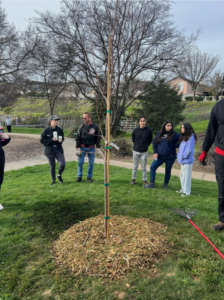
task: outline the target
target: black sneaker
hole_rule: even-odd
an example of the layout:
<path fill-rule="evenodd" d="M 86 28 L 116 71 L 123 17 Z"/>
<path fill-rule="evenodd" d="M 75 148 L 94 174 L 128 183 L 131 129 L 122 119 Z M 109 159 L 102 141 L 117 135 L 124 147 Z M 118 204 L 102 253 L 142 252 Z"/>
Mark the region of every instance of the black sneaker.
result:
<path fill-rule="evenodd" d="M 93 182 L 92 178 L 87 178 L 87 181 L 91 183 L 92 182 Z"/>
<path fill-rule="evenodd" d="M 78 177 L 76 180 L 76 182 L 81 182 L 82 181 L 82 177 Z"/>
<path fill-rule="evenodd" d="M 216 231 L 220 231 L 224 230 L 224 223 L 220 222 L 219 223 L 212 225 L 212 229 Z"/>
<path fill-rule="evenodd" d="M 169 189 L 168 184 L 164 183 L 163 187 L 165 188 L 163 189 L 168 189 L 168 187 Z"/>
<path fill-rule="evenodd" d="M 51 186 L 57 183 L 54 181 L 49 185 Z"/>
<path fill-rule="evenodd" d="M 57 176 L 59 183 L 63 183 L 63 179 L 62 179 L 61 175 L 58 174 Z"/>
<path fill-rule="evenodd" d="M 153 182 L 151 182 L 148 184 L 143 186 L 144 188 L 151 189 L 155 189 L 155 186 Z"/>

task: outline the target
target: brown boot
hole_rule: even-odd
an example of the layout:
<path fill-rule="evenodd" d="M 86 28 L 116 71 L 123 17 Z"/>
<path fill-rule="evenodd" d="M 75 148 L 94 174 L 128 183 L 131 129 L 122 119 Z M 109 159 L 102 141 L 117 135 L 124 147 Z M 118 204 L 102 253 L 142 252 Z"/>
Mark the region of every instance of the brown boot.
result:
<path fill-rule="evenodd" d="M 131 179 L 133 180 L 129 183 L 133 185 L 134 183 L 135 185 L 135 179 Z"/>
<path fill-rule="evenodd" d="M 143 180 L 143 184 L 148 184 L 146 180 Z"/>
<path fill-rule="evenodd" d="M 220 222 L 219 223 L 212 225 L 212 229 L 216 231 L 220 231 L 224 230 L 224 223 Z"/>

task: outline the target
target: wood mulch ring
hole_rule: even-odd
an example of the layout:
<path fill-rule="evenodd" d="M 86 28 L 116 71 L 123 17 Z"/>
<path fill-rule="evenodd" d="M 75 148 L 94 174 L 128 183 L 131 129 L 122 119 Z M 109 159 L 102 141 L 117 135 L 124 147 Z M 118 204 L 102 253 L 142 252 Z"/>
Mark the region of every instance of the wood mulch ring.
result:
<path fill-rule="evenodd" d="M 110 220 L 110 239 L 107 241 L 104 236 L 104 216 L 100 215 L 86 220 L 76 224 L 62 234 L 59 239 L 54 242 L 52 251 L 55 261 L 59 268 L 55 271 L 59 273 L 61 268 L 74 275 L 85 275 L 101 277 L 109 277 L 111 280 L 121 278 L 134 269 L 155 268 L 155 264 L 165 256 L 168 252 L 168 245 L 164 234 L 166 230 L 166 226 L 145 218 L 134 218 L 119 216 L 112 216 Z"/>

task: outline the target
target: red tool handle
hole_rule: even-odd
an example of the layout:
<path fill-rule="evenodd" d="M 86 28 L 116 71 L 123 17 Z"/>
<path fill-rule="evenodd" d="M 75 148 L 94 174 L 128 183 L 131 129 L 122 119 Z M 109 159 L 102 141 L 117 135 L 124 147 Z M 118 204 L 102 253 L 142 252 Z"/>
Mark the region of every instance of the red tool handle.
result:
<path fill-rule="evenodd" d="M 224 259 L 224 256 L 215 246 L 203 233 L 192 221 L 192 220 L 189 219 L 189 221 L 197 230 L 212 246 L 217 253 Z"/>

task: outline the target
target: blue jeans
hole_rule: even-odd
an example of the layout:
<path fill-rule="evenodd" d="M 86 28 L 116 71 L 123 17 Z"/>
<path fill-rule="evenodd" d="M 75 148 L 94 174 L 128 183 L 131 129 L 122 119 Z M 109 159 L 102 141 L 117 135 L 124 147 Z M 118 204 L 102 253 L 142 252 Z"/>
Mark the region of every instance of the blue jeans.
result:
<path fill-rule="evenodd" d="M 174 163 L 176 159 L 176 154 L 174 155 L 158 155 L 158 159 L 153 161 L 152 165 L 150 167 L 150 182 L 152 182 L 154 183 L 156 175 L 156 171 L 165 161 L 165 176 L 164 183 L 167 184 L 169 183 L 170 178 L 171 174 L 171 170 Z"/>
<path fill-rule="evenodd" d="M 92 178 L 93 172 L 94 163 L 95 153 L 95 147 L 93 148 L 87 148 L 81 147 L 82 155 L 82 156 L 78 158 L 78 177 L 82 177 L 83 175 L 83 168 L 84 160 L 87 152 L 88 155 L 89 163 L 88 169 L 87 178 Z"/>

